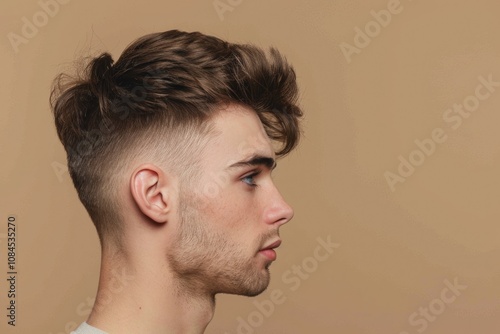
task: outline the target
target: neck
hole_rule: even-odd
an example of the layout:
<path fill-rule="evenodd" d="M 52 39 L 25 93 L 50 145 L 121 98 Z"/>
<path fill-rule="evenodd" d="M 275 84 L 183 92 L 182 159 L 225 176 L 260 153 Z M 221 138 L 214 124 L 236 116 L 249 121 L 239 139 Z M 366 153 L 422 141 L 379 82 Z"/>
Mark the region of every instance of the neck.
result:
<path fill-rule="evenodd" d="M 131 333 L 172 334 L 177 333 L 202 334 L 213 316 L 215 305 L 214 295 L 199 293 L 195 295 L 192 290 L 184 287 L 166 266 L 151 265 L 154 261 L 143 253 L 142 256 L 130 257 L 112 255 L 103 251 L 101 266 L 101 272 L 96 300 L 88 320 L 89 324 L 106 332 L 126 334 Z"/>

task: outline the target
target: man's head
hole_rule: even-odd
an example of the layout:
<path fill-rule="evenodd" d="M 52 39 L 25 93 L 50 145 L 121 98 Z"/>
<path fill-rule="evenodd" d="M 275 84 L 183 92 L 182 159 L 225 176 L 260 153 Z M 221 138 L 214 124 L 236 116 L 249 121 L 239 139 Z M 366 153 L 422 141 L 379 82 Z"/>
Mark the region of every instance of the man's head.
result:
<path fill-rule="evenodd" d="M 224 282 L 216 287 L 204 286 L 212 292 L 258 294 L 268 282 L 267 266 L 272 259 L 272 251 L 257 252 L 278 240 L 278 227 L 292 218 L 292 211 L 277 192 L 270 177 L 276 158 L 287 154 L 296 146 L 299 136 L 299 119 L 302 113 L 297 104 L 297 86 L 293 69 L 274 48 L 267 53 L 253 46 L 228 43 L 216 38 L 198 33 L 169 31 L 142 37 L 127 48 L 115 64 L 108 53 L 93 59 L 77 79 L 61 76 L 57 79 L 51 98 L 58 135 L 67 151 L 69 171 L 79 196 L 96 227 L 103 247 L 112 247 L 124 251 L 135 242 L 133 238 L 146 230 L 159 236 L 157 242 L 165 243 L 166 256 L 175 273 L 184 276 L 186 284 L 198 285 L 207 274 Z M 255 273 L 255 265 L 263 266 L 263 270 Z M 276 149 L 272 148 L 275 142 L 281 145 Z M 237 284 L 234 275 L 239 275 Z"/>

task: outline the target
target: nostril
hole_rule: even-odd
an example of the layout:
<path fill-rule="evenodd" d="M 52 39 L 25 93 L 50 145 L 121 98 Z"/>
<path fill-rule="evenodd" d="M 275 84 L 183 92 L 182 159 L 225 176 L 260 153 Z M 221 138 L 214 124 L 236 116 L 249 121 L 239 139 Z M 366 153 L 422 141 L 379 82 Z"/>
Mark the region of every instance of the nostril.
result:
<path fill-rule="evenodd" d="M 277 223 L 279 223 L 281 225 L 288 223 L 293 217 L 294 216 L 294 212 L 293 210 L 289 205 L 284 202 L 283 201 L 283 205 L 280 209 L 280 213 L 278 217 L 277 215 L 278 220 Z"/>

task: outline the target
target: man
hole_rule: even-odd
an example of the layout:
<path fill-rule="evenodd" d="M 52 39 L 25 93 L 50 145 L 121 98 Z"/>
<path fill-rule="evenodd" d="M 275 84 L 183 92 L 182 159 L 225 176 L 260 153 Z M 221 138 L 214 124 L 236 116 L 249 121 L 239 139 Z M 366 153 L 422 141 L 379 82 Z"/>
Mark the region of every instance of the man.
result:
<path fill-rule="evenodd" d="M 142 37 L 129 46 L 115 63 L 107 52 L 92 60 L 81 77 L 72 79 L 62 74 L 56 79 L 51 98 L 57 131 L 67 153 L 69 170 L 79 197 L 96 227 L 102 247 L 101 272 L 96 300 L 89 318 L 73 333 L 149 333 L 203 333 L 214 313 L 215 295 L 221 293 L 255 296 L 265 290 L 271 280 L 268 268 L 276 258 L 275 248 L 280 245 L 279 228 L 293 217 L 293 213 L 274 185 L 271 176 L 277 158 L 286 155 L 296 146 L 300 134 L 299 123 L 302 112 L 297 105 L 298 92 L 294 70 L 275 49 L 265 52 L 253 46 L 233 44 L 196 32 L 167 31 Z"/>

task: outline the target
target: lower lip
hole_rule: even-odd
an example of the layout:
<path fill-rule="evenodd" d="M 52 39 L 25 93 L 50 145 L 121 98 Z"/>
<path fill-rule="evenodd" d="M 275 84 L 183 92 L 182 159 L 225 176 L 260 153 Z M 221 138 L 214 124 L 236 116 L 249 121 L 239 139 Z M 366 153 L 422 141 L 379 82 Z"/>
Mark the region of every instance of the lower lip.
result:
<path fill-rule="evenodd" d="M 266 250 L 262 250 L 258 252 L 262 254 L 270 260 L 272 261 L 276 260 L 277 254 L 276 256 L 276 252 L 272 249 L 264 249 Z"/>

